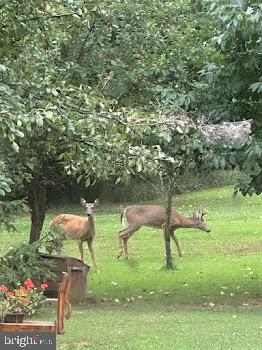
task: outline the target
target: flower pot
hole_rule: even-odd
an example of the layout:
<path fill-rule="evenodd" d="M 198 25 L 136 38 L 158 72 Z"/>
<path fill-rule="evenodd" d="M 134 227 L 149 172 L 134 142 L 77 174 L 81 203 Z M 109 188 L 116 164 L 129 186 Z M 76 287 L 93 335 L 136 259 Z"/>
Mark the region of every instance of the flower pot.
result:
<path fill-rule="evenodd" d="M 23 323 L 25 315 L 23 314 L 7 314 L 4 318 L 4 322 L 7 323 Z"/>

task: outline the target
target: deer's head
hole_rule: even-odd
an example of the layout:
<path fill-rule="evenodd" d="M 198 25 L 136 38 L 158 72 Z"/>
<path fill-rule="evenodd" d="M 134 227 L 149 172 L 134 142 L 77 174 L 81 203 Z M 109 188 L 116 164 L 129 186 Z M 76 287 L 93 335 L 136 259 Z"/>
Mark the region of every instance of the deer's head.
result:
<path fill-rule="evenodd" d="M 95 208 L 99 205 L 100 201 L 101 200 L 97 199 L 92 203 L 87 203 L 85 199 L 81 198 L 81 204 L 85 207 L 87 216 L 89 216 L 93 214 L 95 210 Z"/>
<path fill-rule="evenodd" d="M 203 216 L 208 212 L 202 211 L 204 210 L 200 210 L 195 212 L 192 214 L 192 219 L 195 221 L 196 227 L 197 228 L 205 232 L 209 232 L 211 231 L 204 222 Z"/>

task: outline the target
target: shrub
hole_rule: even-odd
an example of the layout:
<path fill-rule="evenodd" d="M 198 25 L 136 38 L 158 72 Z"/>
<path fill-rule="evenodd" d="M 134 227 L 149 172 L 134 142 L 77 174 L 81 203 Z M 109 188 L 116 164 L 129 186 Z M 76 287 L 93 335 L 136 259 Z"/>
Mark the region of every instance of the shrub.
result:
<path fill-rule="evenodd" d="M 53 271 L 54 265 L 54 261 L 51 259 L 46 259 L 40 255 L 43 253 L 48 253 L 50 254 L 61 249 L 62 240 L 54 233 L 48 232 L 43 238 L 38 241 L 31 244 L 23 243 L 16 247 L 9 250 L 7 254 L 0 258 L 0 284 L 8 286 L 10 288 L 15 288 L 16 285 L 21 284 L 27 279 L 36 279 L 40 281 L 45 281 L 55 276 Z"/>

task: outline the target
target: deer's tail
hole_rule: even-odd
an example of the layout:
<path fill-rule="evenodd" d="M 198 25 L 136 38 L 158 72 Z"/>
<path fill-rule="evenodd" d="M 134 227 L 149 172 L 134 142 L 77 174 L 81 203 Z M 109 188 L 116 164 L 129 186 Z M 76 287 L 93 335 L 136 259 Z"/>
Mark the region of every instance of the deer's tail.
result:
<path fill-rule="evenodd" d="M 52 230 L 56 230 L 54 229 L 62 222 L 64 215 L 63 214 L 56 216 L 51 222 L 50 227 Z"/>
<path fill-rule="evenodd" d="M 126 210 L 128 209 L 124 209 L 121 214 L 120 219 L 122 225 L 124 226 L 124 221 L 126 218 Z"/>

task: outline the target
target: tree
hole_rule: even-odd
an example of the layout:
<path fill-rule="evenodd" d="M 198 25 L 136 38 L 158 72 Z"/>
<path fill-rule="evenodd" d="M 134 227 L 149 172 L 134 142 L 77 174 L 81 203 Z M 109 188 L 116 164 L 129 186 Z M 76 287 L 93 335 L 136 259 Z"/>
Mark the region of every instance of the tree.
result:
<path fill-rule="evenodd" d="M 197 31 L 191 27 L 190 1 L 180 5 L 174 2 L 156 1 L 152 3 L 109 1 L 103 3 L 96 1 L 84 2 L 70 1 L 66 2 L 29 0 L 25 3 L 17 0 L 3 1 L 0 7 L 0 15 L 3 20 L 0 35 L 1 50 L 0 80 L 1 108 L 0 120 L 1 146 L 5 151 L 0 155 L 3 166 L 1 170 L 2 182 L 0 195 L 4 196 L 12 190 L 9 199 L 26 199 L 31 208 L 32 222 L 30 241 L 36 240 L 39 236 L 45 215 L 48 189 L 52 186 L 57 186 L 66 175 L 74 176 L 88 185 L 98 178 L 116 177 L 119 181 L 129 177 L 132 171 L 147 167 L 147 163 L 137 159 L 151 157 L 153 153 L 143 147 L 143 143 L 134 143 L 135 137 L 128 131 L 129 123 L 122 123 L 121 118 L 109 116 L 120 106 L 148 105 L 159 100 L 161 104 L 166 102 L 187 107 L 190 103 L 188 97 L 193 85 L 188 83 L 185 76 L 194 78 L 199 66 L 201 52 L 195 38 Z M 2 201 L 2 208 L 6 208 L 6 201 Z"/>
<path fill-rule="evenodd" d="M 208 1 L 211 17 L 216 27 L 216 33 L 212 40 L 214 54 L 209 57 L 213 59 L 202 69 L 201 73 L 203 81 L 207 83 L 206 100 L 207 102 L 202 110 L 211 120 L 218 122 L 225 120 L 234 121 L 253 118 L 253 138 L 246 147 L 234 152 L 226 150 L 224 159 L 228 161 L 225 166 L 238 167 L 251 177 L 248 183 L 239 184 L 239 190 L 245 195 L 259 194 L 262 192 L 261 177 L 262 173 L 261 114 L 262 101 L 261 96 L 262 89 L 261 76 L 261 39 L 262 29 L 261 25 L 262 13 L 261 6 L 255 1 L 218 1 Z"/>
<path fill-rule="evenodd" d="M 30 235 L 30 241 L 32 242 L 38 239 L 40 235 L 45 216 L 47 203 L 47 193 L 49 186 L 56 186 L 65 174 L 77 178 L 78 182 L 83 181 L 87 187 L 98 179 L 119 178 L 119 180 L 127 179 L 132 172 L 136 172 L 139 163 L 140 165 L 139 171 L 150 172 L 154 170 L 154 153 L 140 142 L 139 145 L 132 141 L 132 136 L 125 132 L 129 124 L 122 120 L 119 114 L 90 111 L 82 109 L 75 104 L 70 114 L 66 116 L 62 110 L 57 108 L 55 112 L 48 110 L 44 111 L 30 110 L 30 116 L 26 115 L 20 118 L 16 117 L 13 121 L 21 121 L 19 130 L 23 137 L 10 143 L 9 139 L 4 139 L 7 158 L 20 169 L 24 169 L 27 175 L 19 189 L 27 197 L 31 212 L 31 219 L 32 223 Z M 82 101 L 79 97 L 79 106 Z M 63 104 L 60 97 L 59 103 Z"/>
<path fill-rule="evenodd" d="M 136 114 L 134 121 L 129 126 L 131 135 L 133 133 L 133 139 L 136 144 L 140 143 L 145 145 L 150 149 L 156 149 L 156 154 L 152 169 L 157 170 L 158 177 L 160 176 L 165 187 L 165 195 L 167 195 L 165 224 L 164 231 L 166 258 L 166 265 L 167 269 L 173 269 L 174 265 L 171 253 L 170 238 L 171 227 L 170 226 L 170 221 L 172 209 L 172 202 L 177 183 L 177 178 L 183 176 L 189 167 L 194 168 L 196 159 L 196 154 L 201 155 L 205 154 L 205 142 L 199 130 L 193 120 L 180 111 L 174 115 L 148 115 Z M 137 165 L 141 173 L 143 167 L 140 161 Z"/>
<path fill-rule="evenodd" d="M 173 265 L 170 242 L 170 231 L 171 233 L 170 221 L 172 210 L 172 202 L 176 187 L 178 177 L 182 177 L 188 168 L 194 166 L 196 152 L 203 153 L 203 144 L 201 141 L 201 137 L 192 120 L 182 120 L 178 117 L 164 118 L 164 124 L 160 126 L 160 133 L 158 129 L 159 127 L 153 130 L 152 139 L 159 144 L 159 152 L 158 156 L 160 164 L 159 163 L 160 172 L 167 186 L 167 194 L 166 215 L 164 231 L 165 233 L 166 264 L 167 269 L 173 269 Z M 160 118 L 160 124 L 162 121 Z"/>
<path fill-rule="evenodd" d="M 96 179 L 114 176 L 123 170 L 124 177 L 129 175 L 136 163 L 136 159 L 145 149 L 135 146 L 131 152 L 125 134 L 126 127 L 116 115 L 111 118 L 108 112 L 114 110 L 114 102 L 107 102 L 96 88 L 91 88 L 86 82 L 83 86 L 75 77 L 72 61 L 63 59 L 62 44 L 71 39 L 72 33 L 71 28 L 83 29 L 80 24 L 86 23 L 96 15 L 96 10 L 84 12 L 74 4 L 51 1 L 46 4 L 33 0 L 23 3 L 15 0 L 11 2 L 1 4 L 0 10 L 3 21 L 0 35 L 2 64 L 0 65 L 1 77 L 0 86 L 1 102 L 0 127 L 2 151 L 0 157 L 1 196 L 3 200 L 1 204 L 4 219 L 6 219 L 8 204 L 5 199 L 21 199 L 25 197 L 31 209 L 31 217 L 32 223 L 30 235 L 31 242 L 39 238 L 45 216 L 47 201 L 47 193 L 50 186 L 57 186 L 66 175 L 73 176 L 81 165 L 82 173 L 77 181 L 85 181 L 86 187 Z M 85 41 L 79 49 L 79 65 L 82 58 Z M 145 150 L 145 154 L 151 154 Z M 72 86 L 71 81 L 76 83 Z M 66 32 L 65 27 L 69 28 Z"/>

